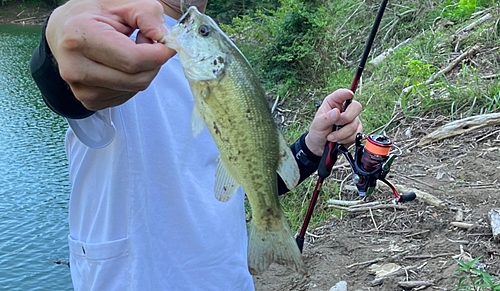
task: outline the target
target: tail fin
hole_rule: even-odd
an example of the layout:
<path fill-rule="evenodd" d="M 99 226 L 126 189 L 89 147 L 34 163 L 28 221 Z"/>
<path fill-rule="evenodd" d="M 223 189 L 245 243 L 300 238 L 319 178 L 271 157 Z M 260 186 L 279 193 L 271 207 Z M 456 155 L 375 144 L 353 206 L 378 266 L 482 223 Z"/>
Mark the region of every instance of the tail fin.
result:
<path fill-rule="evenodd" d="M 264 271 L 269 267 L 272 262 L 277 263 L 293 269 L 302 275 L 306 275 L 307 273 L 300 251 L 292 234 L 286 219 L 283 217 L 282 222 L 283 226 L 274 231 L 261 229 L 251 221 L 249 232 L 248 261 L 249 270 L 252 275 L 258 274 Z"/>

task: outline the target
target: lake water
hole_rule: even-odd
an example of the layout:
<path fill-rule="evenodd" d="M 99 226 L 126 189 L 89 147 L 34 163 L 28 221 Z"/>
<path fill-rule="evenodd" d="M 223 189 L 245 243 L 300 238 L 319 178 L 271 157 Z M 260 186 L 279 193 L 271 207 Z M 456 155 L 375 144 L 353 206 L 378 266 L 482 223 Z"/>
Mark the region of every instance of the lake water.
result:
<path fill-rule="evenodd" d="M 68 265 L 54 263 L 68 260 L 67 239 L 68 230 L 67 209 L 70 188 L 68 180 L 67 165 L 64 149 L 65 120 L 47 109 L 29 73 L 29 64 L 31 53 L 39 41 L 41 26 L 24 26 L 0 25 L 0 290 L 72 290 Z"/>

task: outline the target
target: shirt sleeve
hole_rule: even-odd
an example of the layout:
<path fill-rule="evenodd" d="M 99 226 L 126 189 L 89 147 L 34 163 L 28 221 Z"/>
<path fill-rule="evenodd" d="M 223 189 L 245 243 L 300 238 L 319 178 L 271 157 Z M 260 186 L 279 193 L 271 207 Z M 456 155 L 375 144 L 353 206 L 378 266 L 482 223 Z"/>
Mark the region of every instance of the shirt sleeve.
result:
<path fill-rule="evenodd" d="M 112 120 L 110 107 L 99 111 L 89 117 L 78 119 L 73 119 L 67 118 L 68 123 L 75 136 L 85 145 L 90 148 L 97 149 L 106 147 L 114 140 L 116 133 L 116 128 Z"/>
<path fill-rule="evenodd" d="M 45 21 L 42 30 L 41 41 L 34 51 L 30 63 L 30 68 L 31 74 L 41 93 L 45 103 L 53 112 L 66 118 L 77 119 L 85 118 L 95 113 L 85 108 L 81 102 L 76 99 L 68 84 L 60 76 L 57 64 L 47 43 L 45 33 L 49 16 Z"/>
<path fill-rule="evenodd" d="M 292 145 L 290 147 L 299 168 L 300 173 L 300 177 L 299 184 L 315 172 L 318 168 L 321 157 L 314 154 L 308 149 L 305 142 L 306 132 Z M 288 192 L 289 190 L 280 176 L 278 174 L 278 192 L 280 195 Z"/>

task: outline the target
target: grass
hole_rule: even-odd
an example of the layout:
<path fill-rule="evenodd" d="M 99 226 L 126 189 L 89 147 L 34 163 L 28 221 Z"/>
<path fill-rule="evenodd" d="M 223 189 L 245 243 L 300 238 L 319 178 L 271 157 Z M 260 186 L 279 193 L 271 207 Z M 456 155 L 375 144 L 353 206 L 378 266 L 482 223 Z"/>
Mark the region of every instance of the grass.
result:
<path fill-rule="evenodd" d="M 459 267 L 456 272 L 460 275 L 460 277 L 455 290 L 460 291 L 500 291 L 500 280 L 486 272 L 479 261 L 480 261 L 481 257 L 478 257 L 468 262 L 460 260 L 457 260 Z"/>
<path fill-rule="evenodd" d="M 389 3 L 375 41 L 369 61 L 387 51 L 391 50 L 384 60 L 377 64 L 367 64 L 355 98 L 365 107 L 361 117 L 366 133 L 384 127 L 389 134 L 403 122 L 424 116 L 428 118 L 442 117 L 446 120 L 454 120 L 473 115 L 500 111 L 500 76 L 487 78 L 500 72 L 500 50 L 498 45 L 500 32 L 500 9 L 497 1 L 453 0 L 441 2 L 424 0 L 416 1 L 403 0 L 396 3 Z M 313 9 L 299 0 L 281 0 L 282 6 L 278 11 L 270 13 L 263 11 L 237 19 L 232 24 L 222 27 L 234 39 L 260 75 L 266 88 L 272 97 L 278 95 L 285 100 L 281 108 L 289 111 L 283 131 L 287 139 L 292 142 L 306 130 L 315 112 L 314 104 L 319 102 L 330 92 L 336 89 L 349 87 L 378 8 L 378 3 L 334 1 L 328 1 Z M 312 177 L 290 193 L 281 197 L 281 202 L 293 229 L 299 230 L 317 177 Z M 323 187 L 310 227 L 320 225 L 340 214 L 325 206 L 325 201 L 338 195 L 338 186 L 334 180 L 329 180 Z M 435 74 L 450 65 L 456 58 L 475 45 L 480 45 L 479 51 L 460 62 L 448 72 L 435 78 Z M 301 20 L 300 28 L 290 28 L 289 24 Z M 397 122 L 389 122 L 397 112 L 402 118 Z M 477 23 L 471 30 L 459 32 L 472 23 Z M 484 22 L 476 22 L 487 14 L 491 17 Z M 275 61 L 270 68 L 266 60 L 272 57 Z M 287 45 L 285 51 L 278 44 Z M 426 83 L 432 77 L 434 81 Z"/>

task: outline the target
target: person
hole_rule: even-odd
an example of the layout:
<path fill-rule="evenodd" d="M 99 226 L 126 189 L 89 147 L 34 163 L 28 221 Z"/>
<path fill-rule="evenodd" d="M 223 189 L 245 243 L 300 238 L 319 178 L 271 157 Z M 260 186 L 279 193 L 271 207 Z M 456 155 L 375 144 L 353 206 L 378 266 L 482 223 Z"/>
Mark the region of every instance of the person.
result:
<path fill-rule="evenodd" d="M 247 268 L 247 237 L 244 206 L 244 193 L 240 190 L 228 203 L 215 200 L 213 192 L 218 151 L 206 128 L 197 138 L 192 135 L 190 118 L 193 105 L 192 94 L 175 52 L 156 41 L 162 38 L 181 15 L 180 0 L 71 0 L 53 11 L 44 25 L 41 42 L 33 53 L 30 69 L 48 107 L 67 119 L 69 126 L 65 139 L 71 185 L 69 208 L 69 226 L 70 270 L 74 290 L 254 290 L 253 279 Z M 352 144 L 357 133 L 363 130 L 358 116 L 363 108 L 356 100 L 341 114 L 342 103 L 353 96 L 350 90 L 340 89 L 327 96 L 318 110 L 307 132 L 291 146 L 301 173 L 301 181 L 316 171 L 326 141 Z M 204 11 L 207 0 L 192 0 L 188 3 Z M 340 130 L 331 132 L 334 124 L 343 126 Z M 280 193 L 289 191 L 281 184 Z"/>

